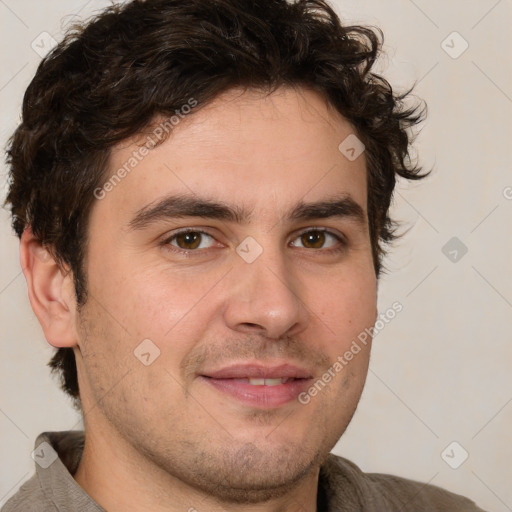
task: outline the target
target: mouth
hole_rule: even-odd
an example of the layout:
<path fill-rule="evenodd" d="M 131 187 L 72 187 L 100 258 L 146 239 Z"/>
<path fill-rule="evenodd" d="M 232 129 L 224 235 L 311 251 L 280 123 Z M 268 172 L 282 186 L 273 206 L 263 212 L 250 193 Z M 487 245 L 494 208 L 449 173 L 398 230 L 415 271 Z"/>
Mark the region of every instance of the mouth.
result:
<path fill-rule="evenodd" d="M 312 373 L 304 368 L 289 364 L 283 364 L 271 366 L 264 366 L 256 364 L 248 365 L 235 365 L 216 370 L 205 372 L 198 377 L 216 391 L 240 403 L 254 408 L 267 409 L 277 408 L 297 400 L 298 395 L 310 386 L 313 379 Z"/>
<path fill-rule="evenodd" d="M 287 383 L 298 379 L 294 378 L 244 378 L 240 379 L 232 379 L 233 382 L 247 383 L 253 386 L 275 386 Z"/>

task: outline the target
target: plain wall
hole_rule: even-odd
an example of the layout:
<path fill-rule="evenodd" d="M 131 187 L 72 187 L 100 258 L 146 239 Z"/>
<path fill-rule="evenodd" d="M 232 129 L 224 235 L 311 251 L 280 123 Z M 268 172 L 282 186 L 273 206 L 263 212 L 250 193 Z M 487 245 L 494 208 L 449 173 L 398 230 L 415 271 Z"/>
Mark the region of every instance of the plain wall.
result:
<path fill-rule="evenodd" d="M 346 21 L 380 26 L 385 33 L 385 55 L 378 67 L 399 91 L 417 82 L 415 93 L 427 101 L 430 113 L 415 144 L 423 166 L 433 169 L 431 177 L 416 184 L 398 183 L 391 214 L 410 230 L 394 247 L 385 262 L 390 271 L 379 282 L 379 309 L 382 313 L 398 300 L 404 308 L 375 338 L 368 379 L 360 404 L 351 424 L 334 451 L 356 462 L 364 471 L 390 473 L 434 484 L 470 497 L 486 510 L 499 512 L 512 511 L 512 238 L 512 71 L 510 55 L 512 50 L 512 2 L 491 0 L 339 0 L 331 3 Z M 36 436 L 43 431 L 83 428 L 80 418 L 52 378 L 46 365 L 54 351 L 47 343 L 27 299 L 26 285 L 18 263 L 18 242 L 11 232 L 8 212 L 0 209 L 0 338 L 2 354 L 0 362 L 0 506 L 35 472 L 31 454 Z M 60 40 L 65 26 L 109 4 L 103 0 L 5 0 L 0 3 L 1 70 L 0 79 L 1 142 L 3 147 L 19 120 L 22 96 L 45 49 L 43 31 Z M 465 449 L 470 457 L 455 470 L 440 455 L 454 440 L 460 445 L 448 450 L 452 462 Z M 6 189 L 6 165 L 1 164 L 0 196 L 3 201 Z"/>

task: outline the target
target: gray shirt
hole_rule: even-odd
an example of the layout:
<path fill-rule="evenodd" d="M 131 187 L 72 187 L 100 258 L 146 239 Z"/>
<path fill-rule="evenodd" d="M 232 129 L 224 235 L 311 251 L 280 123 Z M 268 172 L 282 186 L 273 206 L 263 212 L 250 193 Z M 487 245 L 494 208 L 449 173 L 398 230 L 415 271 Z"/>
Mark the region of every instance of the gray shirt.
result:
<path fill-rule="evenodd" d="M 320 471 L 317 512 L 432 512 L 436 511 L 463 512 L 484 512 L 470 500 L 459 495 L 448 492 L 438 487 L 390 475 L 371 473 L 363 473 L 355 464 L 344 458 L 329 454 Z M 63 432 L 45 432 L 37 436 L 33 458 L 36 462 L 36 473 L 22 485 L 16 494 L 8 500 L 0 512 L 106 512 L 76 482 L 72 476 L 78 468 L 84 445 L 85 436 L 83 431 L 65 431 Z"/>

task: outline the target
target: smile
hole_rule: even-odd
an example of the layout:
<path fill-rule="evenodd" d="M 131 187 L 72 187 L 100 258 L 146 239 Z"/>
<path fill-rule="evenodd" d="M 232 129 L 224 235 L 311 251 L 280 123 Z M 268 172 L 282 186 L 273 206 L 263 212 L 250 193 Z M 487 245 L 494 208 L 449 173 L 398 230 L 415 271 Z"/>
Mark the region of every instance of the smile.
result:
<path fill-rule="evenodd" d="M 275 386 L 283 384 L 296 379 L 292 378 L 246 378 L 244 379 L 232 379 L 233 381 L 247 383 L 253 386 Z"/>
<path fill-rule="evenodd" d="M 259 364 L 235 364 L 218 369 L 209 370 L 198 376 L 199 379 L 220 394 L 237 402 L 253 408 L 266 409 L 276 408 L 298 401 L 299 394 L 308 388 L 313 378 L 312 371 L 281 360 L 280 364 L 271 366 Z"/>

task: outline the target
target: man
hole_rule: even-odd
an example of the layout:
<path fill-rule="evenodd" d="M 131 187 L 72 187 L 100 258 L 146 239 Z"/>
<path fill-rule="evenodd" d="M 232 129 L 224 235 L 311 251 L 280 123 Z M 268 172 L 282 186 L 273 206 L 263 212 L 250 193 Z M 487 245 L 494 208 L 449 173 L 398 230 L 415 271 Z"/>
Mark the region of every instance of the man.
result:
<path fill-rule="evenodd" d="M 382 270 L 383 244 L 395 238 L 388 212 L 396 177 L 419 179 L 426 175 L 410 164 L 408 130 L 422 118 L 417 108 L 406 109 L 384 79 L 370 72 L 381 45 L 378 33 L 362 27 L 345 27 L 323 1 L 245 0 L 136 0 L 110 9 L 73 32 L 42 62 L 24 98 L 23 119 L 9 145 L 11 181 L 8 197 L 15 231 L 21 238 L 21 260 L 31 304 L 50 344 L 58 349 L 51 363 L 84 418 L 85 432 L 43 432 L 36 441 L 36 473 L 2 509 L 8 511 L 301 511 L 481 510 L 472 501 L 436 487 L 388 475 L 363 473 L 354 463 L 329 453 L 350 422 L 363 390 L 372 340 L 367 336 L 376 320 L 377 281 Z"/>

